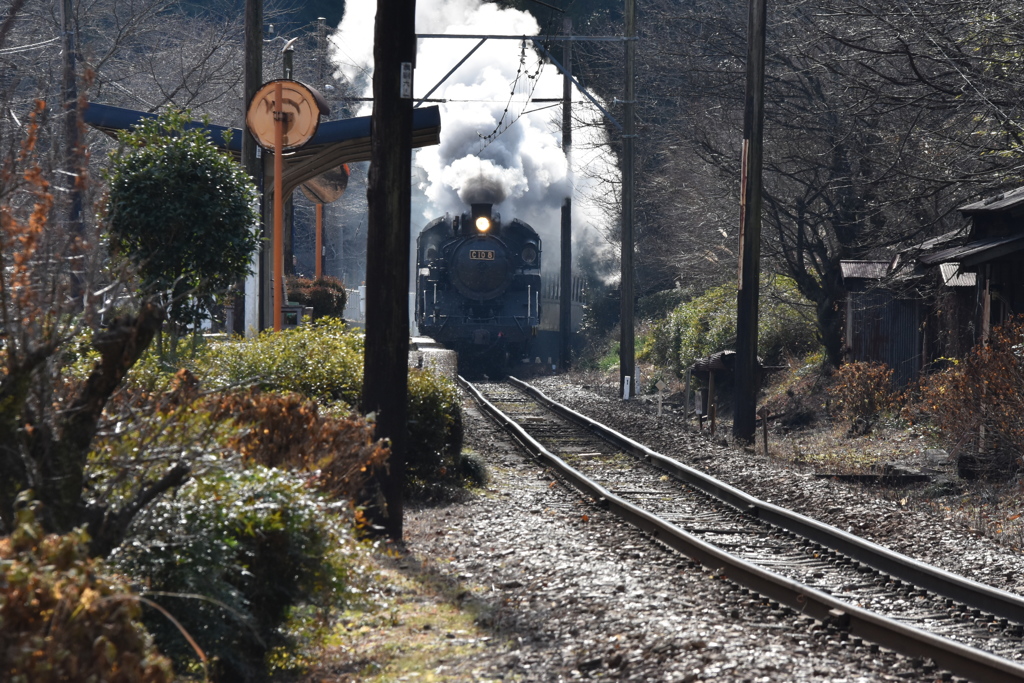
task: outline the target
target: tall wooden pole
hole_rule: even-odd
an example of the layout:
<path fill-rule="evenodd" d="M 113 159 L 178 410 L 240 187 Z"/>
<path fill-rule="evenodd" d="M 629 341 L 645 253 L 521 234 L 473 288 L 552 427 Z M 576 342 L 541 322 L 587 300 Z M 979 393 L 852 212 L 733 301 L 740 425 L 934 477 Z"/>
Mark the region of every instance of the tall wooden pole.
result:
<path fill-rule="evenodd" d="M 635 0 L 625 0 L 625 20 L 626 26 L 625 61 L 624 123 L 623 146 L 621 265 L 620 306 L 620 395 L 627 399 L 636 396 L 634 330 L 634 247 L 633 243 L 634 185 L 634 143 L 635 137 L 634 114 L 635 97 L 634 80 L 634 69 L 636 39 Z"/>
<path fill-rule="evenodd" d="M 282 256 L 283 278 L 295 275 L 294 262 L 294 193 L 290 192 L 283 198 L 282 249 Z M 294 81 L 294 46 L 288 46 L 282 53 L 282 77 Z M 282 302 L 287 303 L 287 288 L 284 280 L 278 285 L 282 290 Z"/>
<path fill-rule="evenodd" d="M 415 27 L 415 0 L 378 0 L 374 37 L 373 111 L 371 118 L 371 163 L 368 181 L 368 228 L 366 278 L 365 352 L 362 410 L 376 414 L 376 435 L 390 439 L 391 453 L 387 472 L 377 472 L 375 483 L 384 499 L 383 508 L 370 499 L 367 511 L 371 521 L 394 539 L 401 539 L 403 531 L 403 490 L 407 436 L 409 313 L 409 263 L 411 203 L 412 79 L 416 48 Z"/>
<path fill-rule="evenodd" d="M 737 331 L 733 436 L 739 441 L 752 442 L 756 427 L 756 396 L 759 383 L 757 357 L 757 348 L 762 182 L 766 0 L 749 0 L 747 77 L 741 167 L 741 219 L 737 306 Z"/>
<path fill-rule="evenodd" d="M 571 41 L 565 41 L 563 55 L 562 147 L 566 160 L 567 186 L 567 195 L 563 202 L 561 210 L 561 230 L 560 241 L 561 245 L 559 311 L 559 321 L 560 339 L 559 354 L 560 368 L 567 371 L 570 367 L 572 332 L 571 324 L 572 288 L 572 173 L 571 162 L 572 130 L 571 107 L 572 83 L 571 79 L 572 67 L 572 48 Z M 564 28 L 566 35 L 572 35 L 572 18 L 565 17 Z"/>
<path fill-rule="evenodd" d="M 60 15 L 62 27 L 63 87 L 64 130 L 65 140 L 64 161 L 65 169 L 69 175 L 65 176 L 69 195 L 68 228 L 71 235 L 82 238 L 84 229 L 83 215 L 82 187 L 78 174 L 84 171 L 80 146 L 80 138 L 76 65 L 77 49 L 75 39 L 74 18 L 71 0 L 60 0 Z M 82 284 L 78 273 L 81 269 L 81 264 L 76 262 L 71 270 L 77 272 L 73 278 L 73 294 L 76 298 L 81 295 Z"/>

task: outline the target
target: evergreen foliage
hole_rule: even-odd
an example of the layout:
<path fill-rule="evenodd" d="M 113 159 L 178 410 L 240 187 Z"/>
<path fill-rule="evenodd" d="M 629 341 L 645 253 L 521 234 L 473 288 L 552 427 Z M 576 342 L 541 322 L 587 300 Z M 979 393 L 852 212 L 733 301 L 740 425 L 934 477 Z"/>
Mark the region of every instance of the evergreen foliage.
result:
<path fill-rule="evenodd" d="M 679 373 L 697 360 L 716 352 L 732 348 L 735 342 L 736 290 L 734 285 L 728 284 L 715 287 L 677 307 L 665 318 L 656 322 L 650 335 L 641 345 L 637 357 L 674 368 Z M 799 294 L 793 281 L 783 275 L 762 275 L 758 331 L 758 355 L 765 364 L 776 364 L 786 353 L 801 354 L 817 348 L 814 320 L 805 312 L 809 303 Z"/>
<path fill-rule="evenodd" d="M 254 385 L 267 390 L 296 392 L 325 403 L 340 402 L 353 407 L 358 401 L 361 393 L 363 369 L 363 336 L 359 331 L 350 329 L 339 319 L 327 317 L 310 324 L 278 332 L 266 331 L 253 339 L 219 344 L 197 361 L 196 374 L 204 376 L 211 386 Z"/>
<path fill-rule="evenodd" d="M 107 179 L 110 187 L 107 209 L 112 250 L 127 257 L 136 266 L 144 293 L 169 295 L 171 319 L 178 324 L 195 324 L 209 314 L 218 296 L 248 273 L 251 257 L 259 242 L 253 227 L 258 223 L 256 190 L 243 169 L 225 154 L 219 152 L 202 129 L 189 126 L 189 111 L 171 110 L 154 119 L 147 119 L 121 137 L 122 144 L 113 154 Z"/>
<path fill-rule="evenodd" d="M 132 543 L 120 547 L 111 558 L 116 568 L 148 586 L 150 598 L 174 616 L 210 660 L 209 675 L 213 681 L 263 681 L 268 652 L 289 643 L 285 626 L 292 608 L 304 604 L 328 611 L 348 605 L 358 591 L 358 568 L 354 561 L 356 545 L 337 508 L 308 487 L 303 477 L 280 470 L 256 466 L 240 471 L 227 470 L 191 481 L 173 498 L 162 499 L 136 520 L 132 530 Z M 195 650 L 161 613 L 147 611 L 145 621 L 156 637 L 162 651 L 173 657 L 181 670 L 200 670 Z"/>

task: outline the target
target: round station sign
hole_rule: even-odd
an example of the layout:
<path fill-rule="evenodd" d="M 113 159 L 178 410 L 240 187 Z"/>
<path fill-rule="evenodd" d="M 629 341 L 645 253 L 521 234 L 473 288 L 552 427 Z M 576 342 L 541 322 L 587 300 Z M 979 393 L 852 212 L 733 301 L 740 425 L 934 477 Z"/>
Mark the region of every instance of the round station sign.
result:
<path fill-rule="evenodd" d="M 283 116 L 283 151 L 297 148 L 307 143 L 316 133 L 319 123 L 320 116 L 328 114 L 328 108 L 321 94 L 311 87 L 297 81 L 286 79 L 279 79 L 265 83 L 254 95 L 247 108 L 246 125 L 258 143 L 265 149 L 273 150 L 275 139 L 275 116 L 278 82 L 281 86 L 281 108 Z"/>

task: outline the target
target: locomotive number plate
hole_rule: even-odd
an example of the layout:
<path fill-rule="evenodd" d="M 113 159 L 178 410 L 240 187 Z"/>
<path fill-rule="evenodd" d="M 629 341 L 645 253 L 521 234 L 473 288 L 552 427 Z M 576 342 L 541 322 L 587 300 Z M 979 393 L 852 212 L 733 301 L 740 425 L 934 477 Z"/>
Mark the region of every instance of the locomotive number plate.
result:
<path fill-rule="evenodd" d="M 495 258 L 495 252 L 492 250 L 470 250 L 469 257 L 472 260 L 486 260 L 493 261 Z"/>

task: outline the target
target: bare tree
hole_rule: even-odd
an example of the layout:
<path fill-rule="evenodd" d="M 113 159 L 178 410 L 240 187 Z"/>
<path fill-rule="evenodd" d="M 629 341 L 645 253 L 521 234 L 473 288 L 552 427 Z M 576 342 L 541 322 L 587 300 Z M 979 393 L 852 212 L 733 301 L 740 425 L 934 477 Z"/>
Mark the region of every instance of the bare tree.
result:
<path fill-rule="evenodd" d="M 838 365 L 842 356 L 840 304 L 845 294 L 838 266 L 843 259 L 891 257 L 897 246 L 960 226 L 954 208 L 970 197 L 1018 181 L 1022 99 L 1014 65 L 1022 37 L 1020 13 L 1006 0 L 971 0 L 966 3 L 908 0 L 894 4 L 868 0 L 852 4 L 835 0 L 795 0 L 772 8 L 769 27 L 765 125 L 764 257 L 772 267 L 792 276 L 816 307 L 818 331 L 830 362 Z M 722 255 L 721 266 L 708 270 L 708 278 L 733 276 L 730 248 L 738 215 L 738 185 L 746 22 L 742 9 L 725 2 L 680 3 L 675 0 L 653 0 L 644 6 L 640 97 L 641 203 L 637 261 L 654 273 L 672 274 L 672 260 L 656 252 L 670 246 L 680 277 L 693 268 L 693 255 Z M 614 83 L 614 66 L 609 63 L 601 83 Z M 645 242 L 657 246 L 644 253 Z"/>

